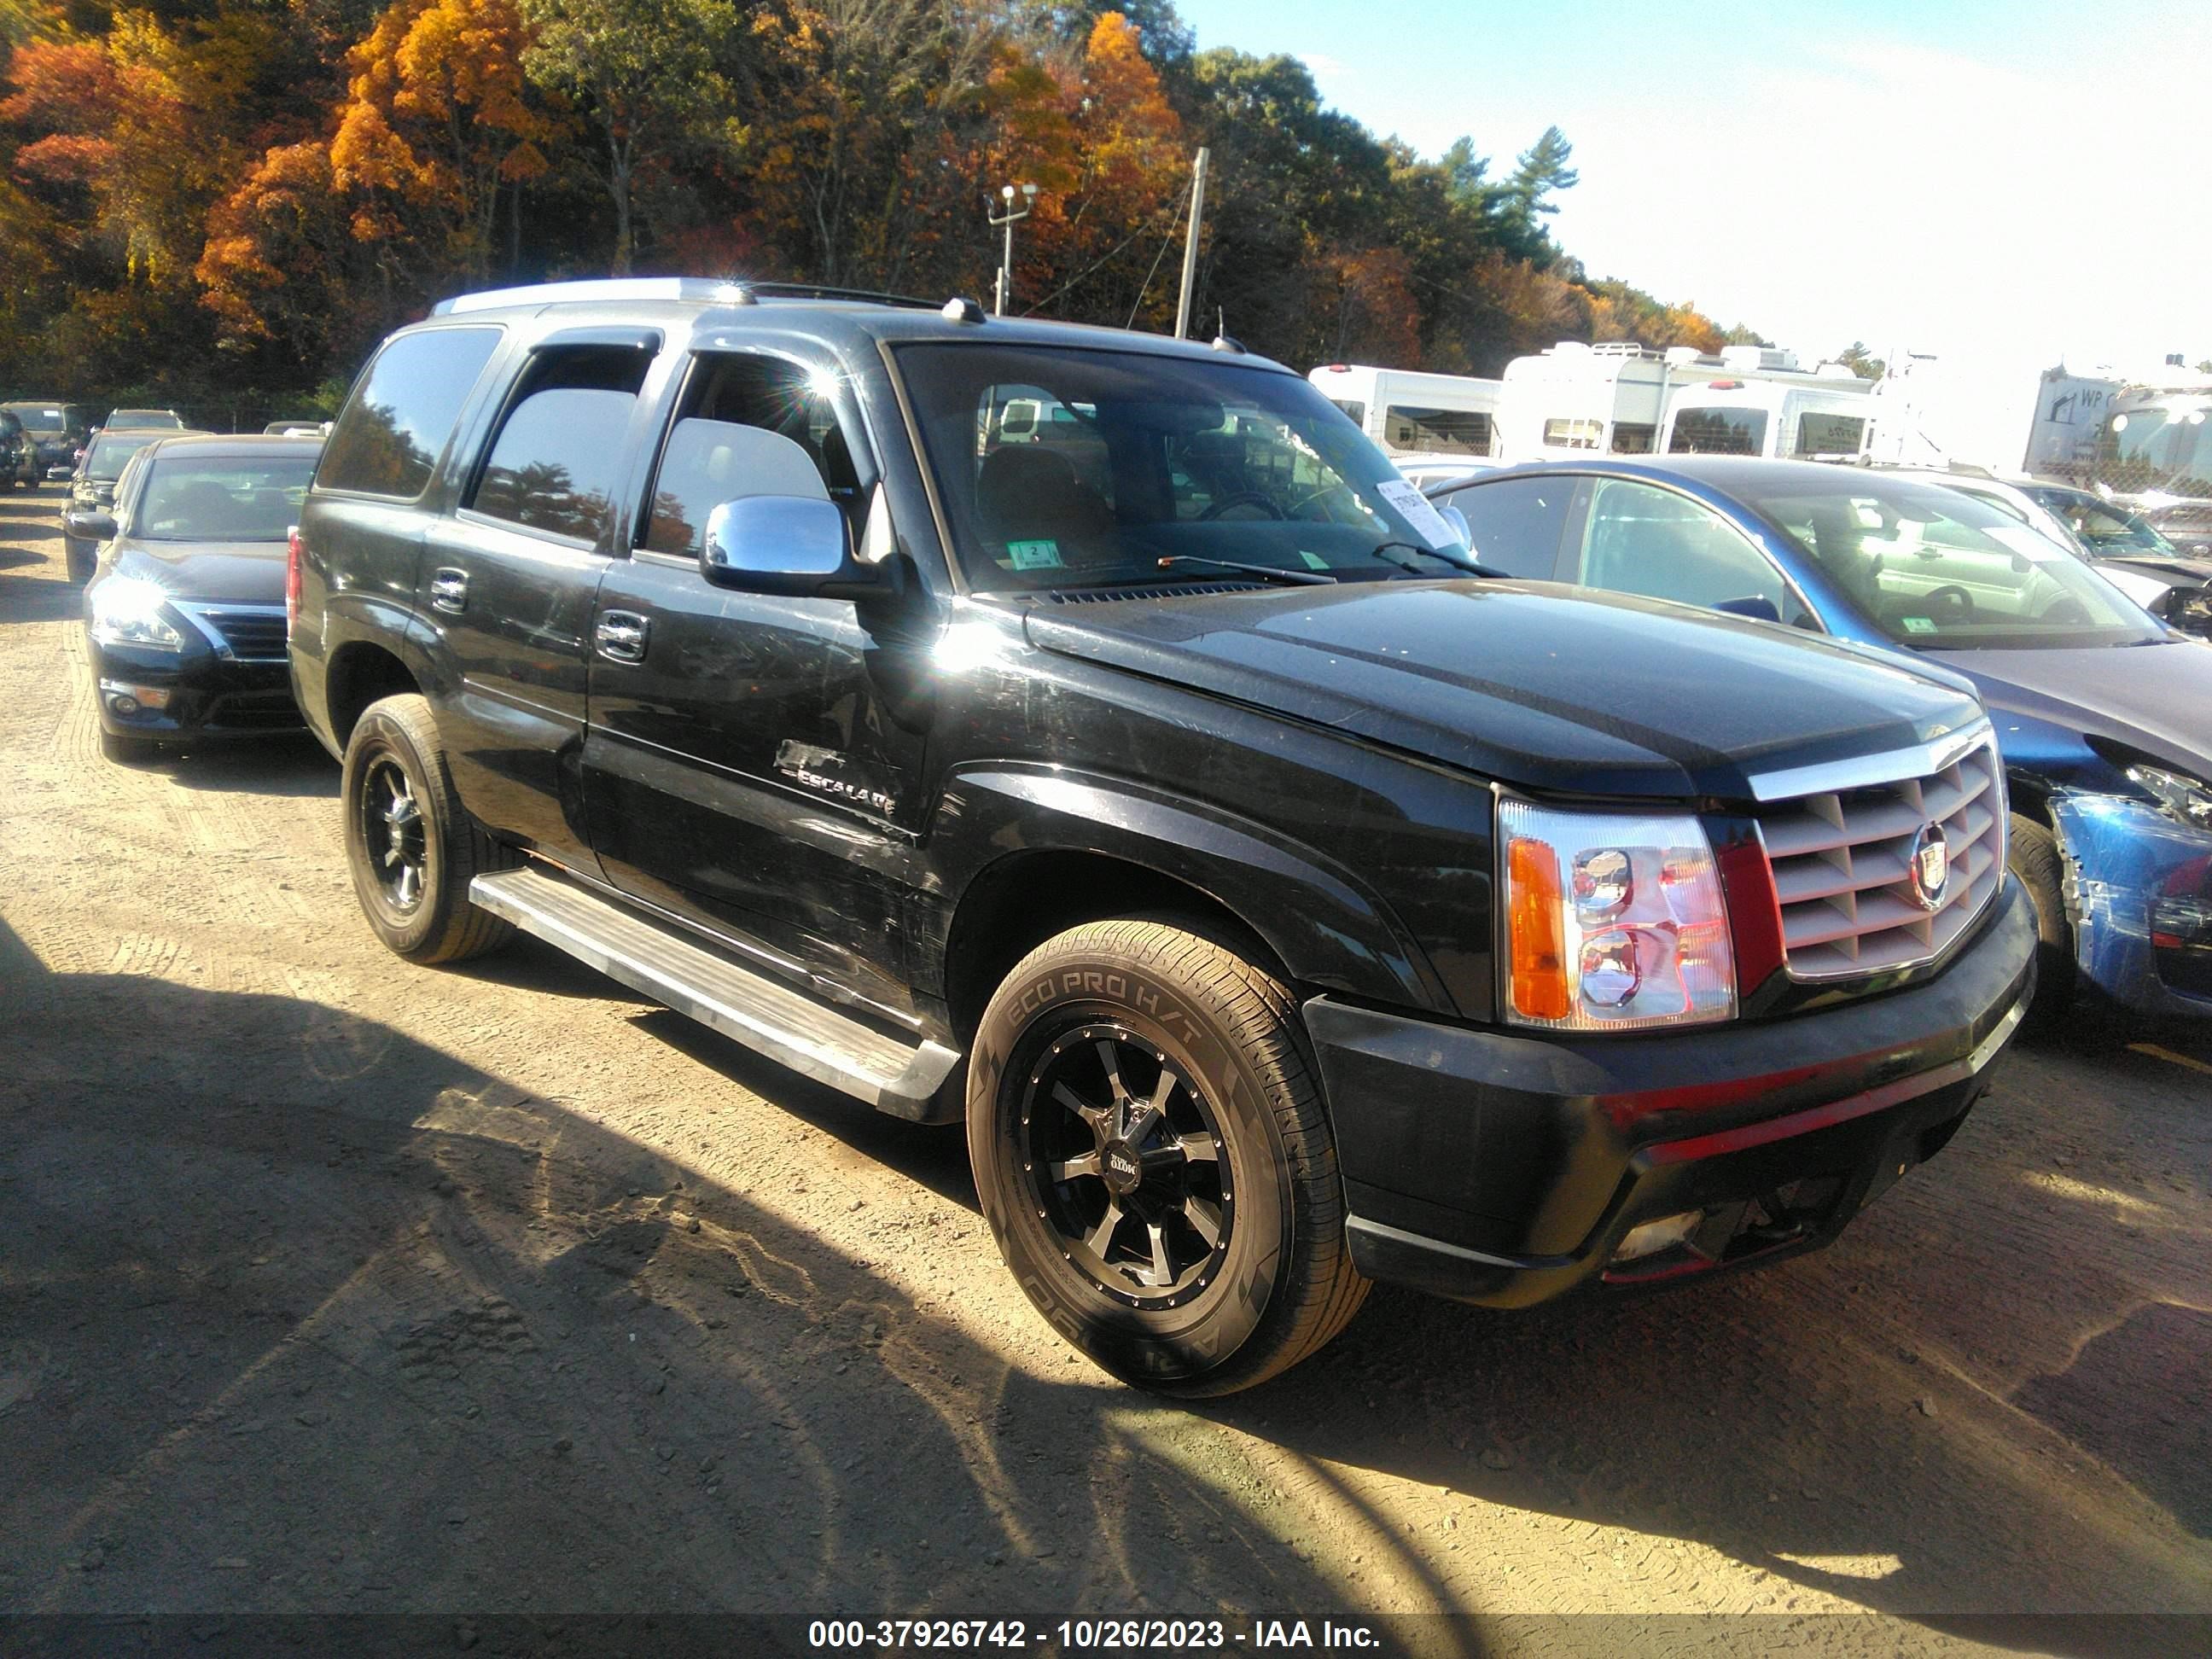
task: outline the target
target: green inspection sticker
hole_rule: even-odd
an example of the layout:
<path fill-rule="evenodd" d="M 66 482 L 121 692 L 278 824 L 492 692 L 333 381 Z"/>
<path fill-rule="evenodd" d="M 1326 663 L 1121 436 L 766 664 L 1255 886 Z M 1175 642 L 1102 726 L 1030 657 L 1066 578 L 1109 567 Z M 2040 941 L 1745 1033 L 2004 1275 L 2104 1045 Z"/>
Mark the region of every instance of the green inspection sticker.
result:
<path fill-rule="evenodd" d="M 1929 618 L 1917 617 L 1901 617 L 1901 625 L 1906 631 L 1917 634 L 1928 634 L 1938 631 L 1937 624 Z"/>
<path fill-rule="evenodd" d="M 1055 540 L 1037 540 L 1015 541 L 1008 543 L 1008 552 L 1014 568 L 1021 570 L 1061 567 L 1063 563 Z"/>
<path fill-rule="evenodd" d="M 1327 559 L 1311 551 L 1301 549 L 1297 550 L 1300 557 L 1311 570 L 1328 572 L 1331 568 Z"/>

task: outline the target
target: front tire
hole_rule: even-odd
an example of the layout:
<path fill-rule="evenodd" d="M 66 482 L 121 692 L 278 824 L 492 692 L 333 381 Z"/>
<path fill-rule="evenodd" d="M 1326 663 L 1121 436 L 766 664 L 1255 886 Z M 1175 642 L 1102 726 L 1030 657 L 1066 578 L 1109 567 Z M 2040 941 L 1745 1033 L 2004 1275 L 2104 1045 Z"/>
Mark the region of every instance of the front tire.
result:
<path fill-rule="evenodd" d="M 2037 924 L 2037 987 L 2024 1024 L 2031 1031 L 2050 1032 L 2073 1005 L 2076 984 L 2076 963 L 2072 927 L 2064 906 L 2062 855 L 2052 832 L 2032 820 L 2014 813 L 2008 823 L 2008 865 L 2022 881 L 2033 902 Z"/>
<path fill-rule="evenodd" d="M 1171 920 L 1125 919 L 1082 925 L 1044 942 L 1016 966 L 988 1003 L 970 1061 L 967 1125 L 978 1194 L 1002 1256 L 1028 1296 L 1054 1328 L 1109 1372 L 1134 1385 L 1187 1398 L 1224 1395 L 1260 1383 L 1317 1351 L 1349 1323 L 1369 1288 L 1351 1264 L 1332 1135 L 1289 991 L 1239 953 Z"/>
<path fill-rule="evenodd" d="M 347 858 L 360 903 L 371 928 L 396 955 L 428 965 L 459 961 L 495 950 L 513 935 L 512 925 L 470 902 L 469 884 L 478 872 L 514 867 L 519 856 L 486 836 L 463 807 L 454 789 L 428 700 L 411 694 L 386 697 L 371 705 L 356 723 L 346 748 L 341 785 Z"/>

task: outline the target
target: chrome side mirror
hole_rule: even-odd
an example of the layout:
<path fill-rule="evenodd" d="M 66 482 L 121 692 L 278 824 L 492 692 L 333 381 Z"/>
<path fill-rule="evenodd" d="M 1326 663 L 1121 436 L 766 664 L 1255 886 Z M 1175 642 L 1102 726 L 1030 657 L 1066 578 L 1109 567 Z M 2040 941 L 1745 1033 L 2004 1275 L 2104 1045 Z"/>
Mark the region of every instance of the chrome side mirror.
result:
<path fill-rule="evenodd" d="M 879 567 L 860 564 L 850 556 L 845 517 L 828 499 L 795 495 L 757 495 L 730 501 L 715 507 L 708 515 L 700 560 L 702 576 L 712 585 L 736 591 L 788 597 L 862 598 L 882 590 L 885 580 Z"/>

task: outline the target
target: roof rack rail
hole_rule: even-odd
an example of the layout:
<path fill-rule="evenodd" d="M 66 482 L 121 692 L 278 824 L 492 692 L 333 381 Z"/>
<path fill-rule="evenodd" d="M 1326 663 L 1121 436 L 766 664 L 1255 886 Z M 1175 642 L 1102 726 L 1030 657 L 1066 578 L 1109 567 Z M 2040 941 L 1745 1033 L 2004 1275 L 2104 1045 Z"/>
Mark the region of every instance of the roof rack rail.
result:
<path fill-rule="evenodd" d="M 851 300 L 888 305 L 936 308 L 939 302 L 909 296 L 828 286 L 734 278 L 676 276 L 587 279 L 523 285 L 467 293 L 442 299 L 433 307 L 432 315 L 444 316 L 521 305 L 607 301 L 691 301 L 737 305 L 754 304 L 761 298 Z"/>
<path fill-rule="evenodd" d="M 892 306 L 932 309 L 939 309 L 944 301 L 893 293 L 830 286 L 777 282 L 756 282 L 739 278 L 739 285 L 761 297 L 860 301 Z"/>

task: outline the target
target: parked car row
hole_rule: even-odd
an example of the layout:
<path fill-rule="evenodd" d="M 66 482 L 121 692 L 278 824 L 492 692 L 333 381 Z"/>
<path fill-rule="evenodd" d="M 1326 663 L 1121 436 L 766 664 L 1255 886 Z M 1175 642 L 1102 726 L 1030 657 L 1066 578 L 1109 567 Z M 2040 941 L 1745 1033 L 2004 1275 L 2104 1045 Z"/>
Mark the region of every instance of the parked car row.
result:
<path fill-rule="evenodd" d="M 383 343 L 318 452 L 315 439 L 159 437 L 76 520 L 106 544 L 86 601 L 105 730 L 114 744 L 245 731 L 279 695 L 342 763 L 341 834 L 363 918 L 403 957 L 453 963 L 528 932 L 795 1070 L 906 1119 L 960 1123 L 998 1251 L 1042 1315 L 1115 1376 L 1186 1396 L 1251 1387 L 1332 1340 L 1378 1279 L 1500 1309 L 1703 1276 L 1815 1249 L 1957 1132 L 2034 997 L 2039 956 L 2063 971 L 2045 879 L 2053 850 L 2156 823 L 2178 838 L 2208 769 L 2177 683 L 2074 726 L 2031 656 L 2104 657 L 2108 689 L 2212 661 L 2018 520 L 1935 483 L 1836 465 L 1753 461 L 1511 468 L 1417 488 L 1310 384 L 1243 350 L 756 283 L 641 278 L 464 295 Z M 2117 884 L 2078 902 L 2083 971 L 2186 1002 L 2203 920 L 2182 896 L 2133 937 Z"/>
<path fill-rule="evenodd" d="M 1479 558 L 1514 574 L 1749 615 L 1936 662 L 1968 678 L 1995 716 L 2015 820 L 2011 859 L 2035 904 L 2044 955 L 2039 1013 L 2054 1019 L 2068 1006 L 2078 977 L 2125 1007 L 2162 1014 L 2212 1013 L 2212 653 L 2134 603 L 2104 572 L 2132 558 L 2078 556 L 2057 512 L 2081 512 L 2087 523 L 2112 519 L 2092 496 L 2095 516 L 2062 489 L 2035 495 L 1992 480 L 1946 473 L 1684 456 L 1662 463 L 1597 459 L 1485 471 L 1429 487 L 1432 501 L 1461 514 Z M 1845 887 L 1841 876 L 1815 878 L 1814 887 Z M 1819 904 L 1849 903 L 1832 891 Z"/>

